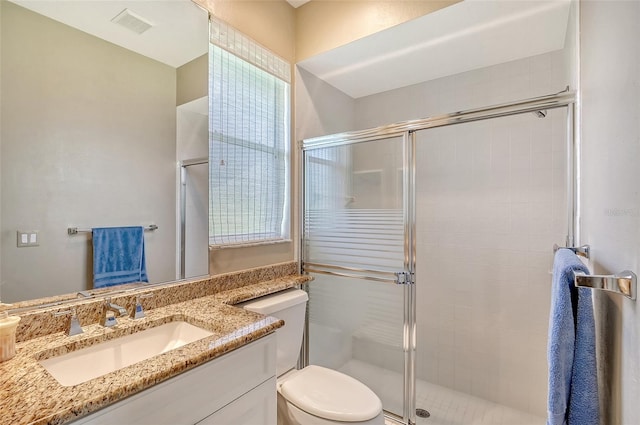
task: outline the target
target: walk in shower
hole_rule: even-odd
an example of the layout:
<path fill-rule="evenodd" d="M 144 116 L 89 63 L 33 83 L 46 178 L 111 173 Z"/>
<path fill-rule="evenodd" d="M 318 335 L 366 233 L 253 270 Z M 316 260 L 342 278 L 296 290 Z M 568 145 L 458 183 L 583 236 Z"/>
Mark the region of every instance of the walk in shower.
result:
<path fill-rule="evenodd" d="M 546 333 L 549 310 L 549 286 L 553 244 L 572 243 L 575 230 L 574 145 L 574 93 L 568 92 L 365 130 L 304 140 L 302 144 L 303 205 L 302 218 L 301 270 L 316 278 L 308 287 L 309 301 L 306 361 L 342 371 L 362 381 L 380 396 L 389 421 L 407 424 L 544 424 L 546 411 Z"/>

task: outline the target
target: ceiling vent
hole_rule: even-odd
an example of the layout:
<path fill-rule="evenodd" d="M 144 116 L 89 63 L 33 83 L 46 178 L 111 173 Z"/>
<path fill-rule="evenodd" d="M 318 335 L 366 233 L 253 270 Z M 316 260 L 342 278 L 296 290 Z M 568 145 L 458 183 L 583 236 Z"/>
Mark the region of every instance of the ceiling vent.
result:
<path fill-rule="evenodd" d="M 140 16 L 136 14 L 128 9 L 124 9 L 124 10 L 114 17 L 111 21 L 124 27 L 138 34 L 142 34 L 153 26 L 152 24 Z"/>

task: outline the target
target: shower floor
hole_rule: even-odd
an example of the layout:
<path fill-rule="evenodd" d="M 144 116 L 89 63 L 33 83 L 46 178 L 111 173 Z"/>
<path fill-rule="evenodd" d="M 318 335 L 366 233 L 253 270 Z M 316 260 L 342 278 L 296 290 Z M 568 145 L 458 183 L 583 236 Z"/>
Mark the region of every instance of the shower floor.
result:
<path fill-rule="evenodd" d="M 546 421 L 542 418 L 473 396 L 417 379 L 416 384 L 416 406 L 430 412 L 430 418 L 417 418 L 417 425 L 544 425 Z M 384 402 L 386 409 L 397 412 L 402 412 L 402 374 L 353 359 L 345 364 L 340 370 L 366 383 Z"/>

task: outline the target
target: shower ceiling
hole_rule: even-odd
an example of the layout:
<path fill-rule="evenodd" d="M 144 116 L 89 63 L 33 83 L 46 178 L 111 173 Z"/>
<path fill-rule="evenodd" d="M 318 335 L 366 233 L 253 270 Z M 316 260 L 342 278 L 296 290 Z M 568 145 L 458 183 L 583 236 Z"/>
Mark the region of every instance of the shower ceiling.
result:
<path fill-rule="evenodd" d="M 358 98 L 442 77 L 545 53 L 563 48 L 571 4 L 571 0 L 466 0 L 461 2 L 307 59 L 298 63 L 299 66 L 354 98 Z"/>

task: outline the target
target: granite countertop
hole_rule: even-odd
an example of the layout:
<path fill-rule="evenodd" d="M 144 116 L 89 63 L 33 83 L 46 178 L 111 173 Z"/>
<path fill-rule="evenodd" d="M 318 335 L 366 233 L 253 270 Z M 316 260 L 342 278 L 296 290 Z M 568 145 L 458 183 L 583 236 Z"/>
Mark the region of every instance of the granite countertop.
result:
<path fill-rule="evenodd" d="M 282 321 L 238 308 L 230 305 L 301 284 L 309 279 L 303 276 L 291 276 L 224 291 L 214 294 L 145 311 L 146 318 L 141 319 L 119 318 L 116 327 L 106 328 L 96 323 L 83 327 L 85 333 L 70 337 L 62 332 L 41 336 L 18 343 L 16 357 L 0 364 L 0 422 L 10 424 L 63 424 L 88 414 L 246 344 L 272 332 L 283 325 Z M 75 386 L 64 387 L 50 375 L 38 361 L 130 333 L 179 319 L 211 331 L 214 335 Z"/>

